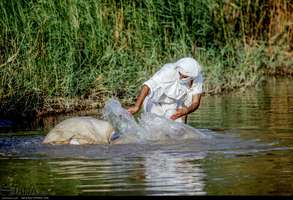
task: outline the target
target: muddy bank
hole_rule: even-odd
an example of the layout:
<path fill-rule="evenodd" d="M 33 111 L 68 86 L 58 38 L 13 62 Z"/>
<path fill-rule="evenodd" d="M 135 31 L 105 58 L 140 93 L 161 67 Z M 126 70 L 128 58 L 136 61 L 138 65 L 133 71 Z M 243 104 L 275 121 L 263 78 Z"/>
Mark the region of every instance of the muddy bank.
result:
<path fill-rule="evenodd" d="M 265 70 L 264 74 L 266 75 L 273 76 L 284 76 L 293 77 L 293 66 L 286 66 L 282 67 L 277 67 L 274 69 L 270 68 L 270 69 Z"/>

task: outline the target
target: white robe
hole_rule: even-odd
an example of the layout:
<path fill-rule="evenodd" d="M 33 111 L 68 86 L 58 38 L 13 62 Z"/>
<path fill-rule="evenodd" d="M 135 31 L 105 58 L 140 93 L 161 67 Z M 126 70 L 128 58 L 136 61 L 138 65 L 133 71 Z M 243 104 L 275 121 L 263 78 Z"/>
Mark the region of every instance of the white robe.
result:
<path fill-rule="evenodd" d="M 164 116 L 169 119 L 175 113 L 177 108 L 184 106 L 190 106 L 192 102 L 192 97 L 193 95 L 202 93 L 203 78 L 200 72 L 195 78 L 194 76 L 192 85 L 190 89 L 187 86 L 180 83 L 180 78 L 177 67 L 174 63 L 170 63 L 164 65 L 161 70 L 154 74 L 149 80 L 144 83 L 146 85 L 150 88 L 150 93 L 145 99 L 143 105 L 145 112 L 151 112 L 156 114 L 160 116 Z M 183 122 L 183 118 L 179 118 L 175 121 Z"/>

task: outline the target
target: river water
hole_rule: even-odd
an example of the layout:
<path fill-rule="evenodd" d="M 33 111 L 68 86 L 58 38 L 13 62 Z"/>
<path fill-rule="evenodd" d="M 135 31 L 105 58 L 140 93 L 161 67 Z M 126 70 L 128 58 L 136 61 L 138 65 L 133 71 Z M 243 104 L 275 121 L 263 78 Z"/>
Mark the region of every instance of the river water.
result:
<path fill-rule="evenodd" d="M 205 96 L 198 111 L 189 116 L 188 124 L 199 129 L 206 134 L 217 135 L 213 139 L 189 141 L 176 141 L 167 143 L 106 145 L 87 145 L 83 146 L 67 145 L 60 145 L 54 146 L 41 144 L 47 131 L 20 131 L 0 134 L 0 195 L 162 195 L 293 195 L 293 80 L 288 78 L 268 78 L 266 84 L 260 87 L 219 96 Z"/>

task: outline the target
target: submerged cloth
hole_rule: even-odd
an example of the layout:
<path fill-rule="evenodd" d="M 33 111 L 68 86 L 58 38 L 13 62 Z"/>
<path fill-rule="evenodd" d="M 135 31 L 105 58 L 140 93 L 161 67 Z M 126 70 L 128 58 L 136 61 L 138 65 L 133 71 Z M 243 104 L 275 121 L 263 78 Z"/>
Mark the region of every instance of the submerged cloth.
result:
<path fill-rule="evenodd" d="M 143 83 L 150 88 L 150 93 L 145 99 L 143 104 L 145 112 L 151 112 L 164 117 L 169 118 L 175 113 L 177 108 L 184 106 L 190 106 L 192 102 L 192 96 L 196 94 L 202 94 L 203 77 L 201 71 L 201 67 L 195 59 L 191 58 L 183 58 L 174 63 L 170 63 L 166 64 L 156 73 L 147 81 Z M 189 88 L 187 84 L 180 80 L 180 76 L 178 72 L 189 77 L 190 80 L 194 80 L 192 86 Z M 175 121 L 183 122 L 183 118 L 179 118 Z"/>

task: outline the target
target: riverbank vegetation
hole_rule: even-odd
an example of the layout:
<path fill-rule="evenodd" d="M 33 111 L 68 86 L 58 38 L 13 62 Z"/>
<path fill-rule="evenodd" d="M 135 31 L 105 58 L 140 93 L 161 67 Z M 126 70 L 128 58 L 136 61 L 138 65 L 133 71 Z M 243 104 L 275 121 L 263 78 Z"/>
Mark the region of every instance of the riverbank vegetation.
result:
<path fill-rule="evenodd" d="M 0 115 L 37 115 L 41 116 L 50 113 L 57 113 L 100 108 L 104 105 L 105 100 L 111 96 L 117 96 L 125 105 L 133 103 L 142 83 L 160 68 L 163 63 L 172 62 L 184 56 L 192 56 L 203 65 L 205 80 L 205 94 L 214 94 L 239 88 L 243 88 L 260 84 L 265 73 L 292 75 L 293 23 L 293 4 L 291 0 L 258 0 L 254 1 L 238 0 L 171 0 L 167 1 L 157 0 L 134 1 L 130 0 L 66 0 L 62 1 L 46 0 L 9 0 L 11 1 L 0 1 Z"/>

